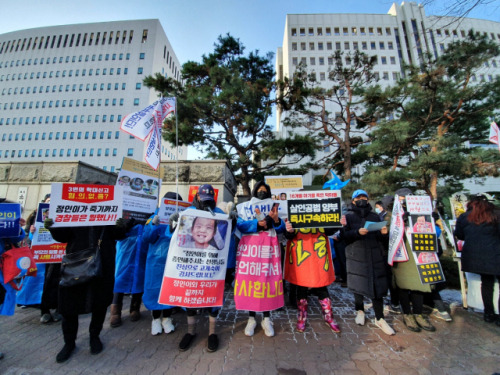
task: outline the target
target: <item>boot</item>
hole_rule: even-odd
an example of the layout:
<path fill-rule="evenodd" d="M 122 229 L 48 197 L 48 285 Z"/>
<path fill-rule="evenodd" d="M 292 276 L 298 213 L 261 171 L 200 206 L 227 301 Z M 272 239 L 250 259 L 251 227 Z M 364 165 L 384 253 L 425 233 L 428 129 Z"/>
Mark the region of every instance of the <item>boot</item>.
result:
<path fill-rule="evenodd" d="M 141 317 L 140 313 L 140 309 L 142 301 L 142 295 L 140 294 L 132 294 L 132 298 L 130 306 L 130 318 L 132 322 L 138 321 Z"/>
<path fill-rule="evenodd" d="M 319 301 L 323 311 L 323 316 L 326 323 L 332 330 L 334 332 L 339 333 L 340 329 L 333 319 L 333 315 L 331 306 L 331 302 L 330 298 L 326 298 L 324 299 Z"/>
<path fill-rule="evenodd" d="M 110 317 L 110 325 L 113 329 L 122 325 L 121 315 L 122 305 L 120 304 L 111 304 Z"/>
<path fill-rule="evenodd" d="M 297 302 L 298 313 L 297 322 L 297 331 L 302 332 L 304 332 L 307 318 L 307 306 L 308 304 L 307 299 L 302 299 Z"/>

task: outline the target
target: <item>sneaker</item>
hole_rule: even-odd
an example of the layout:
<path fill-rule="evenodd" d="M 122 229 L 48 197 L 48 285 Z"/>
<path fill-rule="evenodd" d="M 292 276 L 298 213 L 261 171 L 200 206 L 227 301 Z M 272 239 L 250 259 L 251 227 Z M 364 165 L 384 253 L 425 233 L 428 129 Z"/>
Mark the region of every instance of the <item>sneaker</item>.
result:
<path fill-rule="evenodd" d="M 435 308 L 433 311 L 432 316 L 435 316 L 433 317 L 449 322 L 453 321 L 450 315 L 447 311 L 439 311 L 439 310 Z"/>
<path fill-rule="evenodd" d="M 62 320 L 62 315 L 57 312 L 54 312 L 54 314 L 52 314 L 52 317 L 54 322 L 58 322 Z"/>
<path fill-rule="evenodd" d="M 161 319 L 159 318 L 152 320 L 151 333 L 153 335 L 157 335 L 161 334 L 163 330 L 162 323 Z"/>
<path fill-rule="evenodd" d="M 208 346 L 207 348 L 208 352 L 214 352 L 218 349 L 219 343 L 218 336 L 215 334 L 210 334 L 208 338 Z"/>
<path fill-rule="evenodd" d="M 53 319 L 50 313 L 46 313 L 41 316 L 40 321 L 42 324 L 46 324 L 52 321 Z"/>
<path fill-rule="evenodd" d="M 423 329 L 427 331 L 433 332 L 436 330 L 434 326 L 431 324 L 427 315 L 419 314 L 417 315 L 415 315 L 415 319 L 418 325 L 419 326 Z"/>
<path fill-rule="evenodd" d="M 245 335 L 250 337 L 254 335 L 254 331 L 256 327 L 257 323 L 254 317 L 249 317 L 247 324 L 244 331 Z"/>
<path fill-rule="evenodd" d="M 355 323 L 362 326 L 365 324 L 365 315 L 364 311 L 360 310 L 358 310 L 357 313 L 355 320 Z"/>
<path fill-rule="evenodd" d="M 68 360 L 73 352 L 75 348 L 75 344 L 74 343 L 72 344 L 65 344 L 61 351 L 57 354 L 56 358 L 56 362 L 58 363 L 62 363 Z"/>
<path fill-rule="evenodd" d="M 401 310 L 399 305 L 392 304 L 388 304 L 387 307 L 388 311 L 394 314 L 401 314 Z"/>
<path fill-rule="evenodd" d="M 269 337 L 273 337 L 275 335 L 273 325 L 273 323 L 269 317 L 265 317 L 262 321 L 261 323 L 261 327 L 263 328 L 265 335 Z"/>
<path fill-rule="evenodd" d="M 395 335 L 395 331 L 391 328 L 385 320 L 385 319 L 382 318 L 378 320 L 376 319 L 373 320 L 373 323 L 382 330 L 385 334 L 390 335 L 390 336 Z"/>
<path fill-rule="evenodd" d="M 189 349 L 192 343 L 195 336 L 196 335 L 194 335 L 187 333 L 186 333 L 179 344 L 179 350 L 181 351 L 185 351 Z"/>
<path fill-rule="evenodd" d="M 97 336 L 93 337 L 90 337 L 90 352 L 92 355 L 96 355 L 103 351 L 103 345 L 99 337 Z"/>
<path fill-rule="evenodd" d="M 420 332 L 421 330 L 419 326 L 416 321 L 415 316 L 412 314 L 403 314 L 403 321 L 407 328 L 411 331 L 416 332 Z"/>
<path fill-rule="evenodd" d="M 163 327 L 163 331 L 167 334 L 172 332 L 175 330 L 175 326 L 173 324 L 172 319 L 168 317 L 169 318 L 162 318 L 161 321 L 161 326 Z"/>

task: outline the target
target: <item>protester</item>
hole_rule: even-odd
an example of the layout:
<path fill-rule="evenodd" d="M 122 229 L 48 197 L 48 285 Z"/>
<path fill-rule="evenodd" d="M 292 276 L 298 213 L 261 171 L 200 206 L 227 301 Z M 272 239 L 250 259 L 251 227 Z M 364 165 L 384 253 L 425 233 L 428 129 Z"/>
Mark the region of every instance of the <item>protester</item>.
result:
<path fill-rule="evenodd" d="M 388 231 L 386 226 L 370 232 L 364 225 L 368 222 L 381 222 L 380 218 L 376 213 L 372 212 L 372 208 L 368 201 L 368 192 L 358 189 L 352 195 L 351 209 L 345 216 L 345 225 L 341 232 L 341 237 L 346 243 L 346 248 L 348 287 L 353 291 L 355 300 L 355 308 L 358 312 L 355 321 L 358 325 L 365 325 L 364 296 L 371 298 L 375 316 L 374 324 L 380 328 L 386 335 L 395 335 L 394 331 L 384 319 L 384 311 L 383 298 L 387 293 L 388 288 L 386 266 L 388 239 Z"/>
<path fill-rule="evenodd" d="M 110 311 L 110 325 L 113 329 L 122 325 L 121 314 L 124 294 L 131 294 L 131 301 L 129 310 L 130 314 L 130 320 L 133 322 L 140 320 L 140 310 L 144 288 L 145 266 L 148 244 L 145 244 L 143 240 L 144 223 L 136 222 L 131 218 L 127 224 L 128 227 L 133 226 L 130 231 L 126 233 L 126 238 L 117 242 L 116 247 L 116 255 L 115 278 L 114 293 L 113 300 Z"/>
<path fill-rule="evenodd" d="M 3 270 L 4 269 L 0 269 L 0 315 L 13 315 L 15 310 L 16 302 L 16 290 L 9 285 L 4 283 Z M 8 250 L 12 248 L 13 246 L 16 247 L 23 241 L 26 235 L 23 228 L 26 224 L 26 220 L 20 217 L 19 222 L 20 229 L 17 237 L 4 238 L 0 238 L 0 257 Z M 4 198 L 0 198 L 0 203 L 14 203 L 9 201 Z M 4 358 L 4 354 L 0 351 L 0 359 Z"/>
<path fill-rule="evenodd" d="M 500 218 L 493 204 L 483 195 L 472 196 L 467 205 L 467 211 L 461 215 L 457 220 L 454 233 L 457 238 L 464 241 L 461 258 L 462 268 L 463 271 L 479 274 L 481 277 L 481 294 L 484 306 L 484 321 L 491 323 L 495 322 L 497 326 L 500 326 L 500 320 L 494 310 L 494 288 L 495 280 L 500 281 Z M 500 295 L 499 297 L 499 307 L 500 305 Z"/>
<path fill-rule="evenodd" d="M 61 363 L 67 361 L 75 349 L 78 330 L 78 315 L 92 312 L 89 329 L 90 337 L 90 353 L 94 355 L 100 353 L 103 349 L 103 345 L 99 337 L 104 322 L 107 309 L 113 298 L 113 294 L 116 248 L 115 241 L 124 238 L 129 229 L 123 219 L 118 219 L 115 226 L 53 227 L 53 219 L 47 218 L 43 224 L 49 230 L 56 241 L 66 243 L 66 254 L 70 254 L 96 246 L 101 237 L 100 253 L 102 266 L 102 275 L 88 282 L 79 285 L 68 287 L 59 286 L 59 311 L 62 316 L 62 328 L 64 340 L 64 346 L 56 357 L 56 362 Z"/>
<path fill-rule="evenodd" d="M 271 210 L 267 216 L 261 213 L 256 210 L 256 217 L 251 220 L 245 220 L 238 216 L 237 225 L 237 229 L 241 232 L 242 236 L 248 235 L 252 235 L 276 236 L 276 234 L 283 233 L 285 229 L 285 223 L 278 216 L 277 210 Z M 271 188 L 263 181 L 256 183 L 252 192 L 252 197 L 262 200 L 271 198 Z M 273 323 L 270 317 L 270 311 L 263 311 L 263 318 L 261 325 L 266 336 L 271 337 L 275 335 Z M 249 318 L 244 331 L 246 336 L 253 336 L 257 323 L 255 319 L 256 315 L 256 311 L 249 311 Z M 236 272 L 236 281 L 238 281 L 238 269 Z M 285 197 L 282 199 L 286 199 L 286 193 L 282 193 Z"/>
<path fill-rule="evenodd" d="M 208 184 L 200 186 L 198 191 L 193 200 L 193 205 L 187 209 L 193 209 L 202 210 L 215 213 L 225 213 L 220 208 L 216 207 L 214 188 Z M 196 309 L 190 308 L 186 309 L 187 314 L 188 332 L 183 337 L 179 345 L 179 351 L 186 351 L 191 346 L 196 335 Z M 216 330 L 217 317 L 221 307 L 208 308 L 209 312 L 209 333 L 207 347 L 208 352 L 214 352 L 218 349 L 219 341 Z M 170 233 L 173 233 L 176 225 L 176 221 L 180 215 L 174 213 L 171 217 Z"/>
<path fill-rule="evenodd" d="M 395 262 L 392 269 L 394 286 L 397 287 L 401 309 L 403 314 L 403 321 L 409 330 L 415 332 L 419 332 L 423 329 L 431 332 L 435 331 L 435 327 L 430 323 L 428 315 L 423 313 L 423 308 L 424 294 L 432 292 L 433 287 L 429 284 L 422 284 L 415 260 L 412 254 L 408 254 L 408 261 L 402 262 Z M 412 194 L 411 190 L 407 188 L 400 188 L 395 193 L 399 198 L 405 212 L 403 216 L 405 223 L 405 227 L 409 227 L 408 220 L 409 214 L 406 208 L 406 202 L 405 197 Z M 411 247 L 407 238 L 405 241 L 406 250 L 411 251 Z"/>
<path fill-rule="evenodd" d="M 382 222 L 383 221 L 384 221 L 387 214 L 387 212 L 382 201 L 377 201 L 375 204 L 375 211 L 379 216 Z"/>
<path fill-rule="evenodd" d="M 323 313 L 323 319 L 333 332 L 339 333 L 340 329 L 333 317 L 331 299 L 327 288 L 335 279 L 335 274 L 331 255 L 330 242 L 328 237 L 337 231 L 337 228 L 314 229 L 308 228 L 295 230 L 290 222 L 286 222 L 286 229 L 285 236 L 288 240 L 287 249 L 285 259 L 285 279 L 297 286 L 297 304 L 298 314 L 296 327 L 299 332 L 304 332 L 308 314 L 307 310 L 308 302 L 307 298 L 308 292 L 317 296 L 319 300 Z M 315 256 L 310 256 L 298 265 L 296 250 L 297 246 L 301 246 L 302 251 L 317 255 Z M 321 242 L 325 243 L 326 247 L 324 253 L 317 252 L 316 245 Z"/>
<path fill-rule="evenodd" d="M 173 220 L 171 220 L 171 225 L 160 224 L 158 209 L 155 214 L 145 227 L 143 237 L 144 243 L 148 245 L 147 255 L 145 267 L 145 276 L 143 301 L 146 308 L 151 311 L 152 315 L 151 335 L 159 335 L 163 332 L 167 334 L 175 331 L 175 327 L 172 320 L 173 306 L 165 305 L 158 303 L 160 291 L 172 233 L 170 228 L 174 228 Z M 182 201 L 182 197 L 176 193 L 172 192 L 167 192 L 163 198 L 173 199 Z M 174 214 L 173 219 L 179 216 Z"/>

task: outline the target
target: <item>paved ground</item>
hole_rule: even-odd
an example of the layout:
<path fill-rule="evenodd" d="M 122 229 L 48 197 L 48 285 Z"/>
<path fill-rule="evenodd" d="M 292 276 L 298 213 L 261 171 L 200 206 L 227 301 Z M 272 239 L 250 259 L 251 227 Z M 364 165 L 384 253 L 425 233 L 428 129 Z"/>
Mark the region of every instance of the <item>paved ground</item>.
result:
<path fill-rule="evenodd" d="M 296 310 L 286 308 L 273 314 L 276 336 L 272 338 L 266 337 L 259 325 L 254 337 L 248 339 L 243 332 L 246 322 L 246 313 L 235 311 L 231 293 L 228 293 L 218 324 L 220 346 L 218 352 L 210 353 L 206 350 L 208 316 L 199 316 L 198 335 L 192 348 L 185 352 L 179 352 L 178 343 L 186 331 L 186 318 L 184 313 L 175 314 L 176 331 L 168 335 L 151 336 L 149 315 L 143 310 L 143 319 L 135 323 L 130 322 L 127 310 L 124 306 L 124 325 L 111 330 L 107 320 L 101 336 L 105 347 L 101 354 L 94 356 L 89 354 L 88 339 L 88 327 L 90 316 L 81 316 L 77 349 L 68 362 L 61 364 L 55 363 L 55 356 L 63 345 L 60 323 L 45 325 L 39 323 L 40 311 L 32 308 L 18 309 L 13 317 L 0 317 L 0 348 L 6 355 L 0 362 L 0 374 L 17 375 L 65 374 L 201 374 L 281 374 L 285 375 L 316 374 L 454 374 L 492 374 L 500 371 L 500 327 L 482 322 L 482 315 L 452 304 L 451 310 L 454 321 L 450 323 L 433 319 L 437 332 L 411 333 L 404 325 L 400 315 L 390 315 L 386 318 L 398 333 L 393 337 L 386 336 L 371 322 L 362 327 L 354 323 L 353 297 L 336 282 L 330 289 L 334 302 L 334 314 L 342 330 L 342 334 L 335 334 L 322 322 L 319 305 L 316 298 L 311 298 L 309 322 L 305 333 L 295 331 Z M 445 302 L 452 303 L 458 293 L 445 293 Z M 374 318 L 370 310 L 369 318 Z"/>

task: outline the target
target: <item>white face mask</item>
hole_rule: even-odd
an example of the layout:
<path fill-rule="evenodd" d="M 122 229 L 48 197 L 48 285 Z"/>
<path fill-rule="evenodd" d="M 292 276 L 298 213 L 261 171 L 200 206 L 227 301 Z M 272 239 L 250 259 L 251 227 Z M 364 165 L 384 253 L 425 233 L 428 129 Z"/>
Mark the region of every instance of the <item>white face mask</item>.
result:
<path fill-rule="evenodd" d="M 382 211 L 380 208 L 376 207 L 375 209 L 376 213 L 381 213 Z"/>

